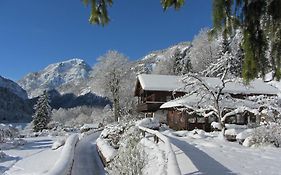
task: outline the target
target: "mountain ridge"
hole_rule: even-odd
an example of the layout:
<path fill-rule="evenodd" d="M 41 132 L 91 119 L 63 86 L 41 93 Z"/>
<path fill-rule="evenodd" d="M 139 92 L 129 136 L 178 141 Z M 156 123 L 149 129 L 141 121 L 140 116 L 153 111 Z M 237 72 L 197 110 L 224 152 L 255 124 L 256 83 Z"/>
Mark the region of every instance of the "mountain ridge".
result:
<path fill-rule="evenodd" d="M 61 94 L 65 93 L 61 90 L 60 91 L 58 87 L 65 86 L 68 84 L 79 86 L 83 81 L 87 81 L 90 75 L 92 68 L 82 59 L 75 58 L 68 60 L 51 64 L 45 67 L 44 69 L 37 72 L 30 73 L 25 76 L 20 80 L 18 82 L 21 87 L 27 91 L 29 98 L 33 98 L 38 96 L 43 93 L 44 90 L 50 90 L 54 89 L 58 90 Z"/>

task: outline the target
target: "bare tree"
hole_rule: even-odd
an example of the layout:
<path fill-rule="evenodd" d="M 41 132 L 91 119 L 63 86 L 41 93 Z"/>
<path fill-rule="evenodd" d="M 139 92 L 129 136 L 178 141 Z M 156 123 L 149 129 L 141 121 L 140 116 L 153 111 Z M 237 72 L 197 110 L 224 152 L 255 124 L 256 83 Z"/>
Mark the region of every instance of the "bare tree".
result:
<path fill-rule="evenodd" d="M 217 60 L 219 56 L 220 50 L 222 49 L 220 44 L 221 40 L 217 39 L 210 40 L 209 33 L 209 29 L 205 28 L 200 31 L 198 35 L 195 36 L 192 42 L 192 46 L 190 50 L 190 58 L 192 67 L 194 72 L 198 72 L 199 73 L 206 70 L 210 64 L 215 63 Z"/>
<path fill-rule="evenodd" d="M 225 88 L 228 83 L 233 83 L 233 79 L 226 79 L 226 75 L 228 70 L 227 68 L 220 79 L 216 78 L 201 77 L 195 74 L 189 74 L 183 78 L 183 82 L 186 84 L 185 89 L 189 92 L 186 96 L 190 98 L 189 96 L 193 96 L 197 102 L 193 109 L 195 111 L 203 114 L 204 117 L 208 117 L 212 115 L 216 116 L 221 126 L 224 135 L 226 119 L 231 116 L 247 111 L 251 112 L 256 113 L 258 112 L 256 103 L 243 99 L 239 99 L 231 97 L 227 92 Z"/>
<path fill-rule="evenodd" d="M 130 63 L 127 57 L 122 54 L 117 52 L 118 51 L 108 51 L 106 54 L 98 58 L 98 62 L 99 61 L 96 65 L 94 69 L 94 77 L 96 85 L 100 87 L 103 91 L 104 95 L 111 99 L 113 104 L 114 110 L 115 121 L 118 121 L 120 117 L 121 111 L 121 101 L 123 98 L 124 93 L 121 93 L 124 91 L 124 87 L 126 87 L 128 82 L 127 81 L 130 74 Z M 128 95 L 133 93 L 127 91 L 126 94 Z"/>

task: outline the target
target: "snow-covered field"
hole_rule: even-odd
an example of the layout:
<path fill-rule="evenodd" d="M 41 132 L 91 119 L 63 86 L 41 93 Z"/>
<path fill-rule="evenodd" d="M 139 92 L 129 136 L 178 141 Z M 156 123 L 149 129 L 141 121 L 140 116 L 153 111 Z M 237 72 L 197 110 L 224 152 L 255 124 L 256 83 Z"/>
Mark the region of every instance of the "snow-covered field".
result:
<path fill-rule="evenodd" d="M 45 136 L 47 137 L 42 137 L 26 138 L 27 143 L 22 146 L 19 146 L 15 148 L 7 150 L 2 150 L 7 156 L 6 158 L 0 159 L 0 174 L 9 175 L 40 174 L 46 173 L 53 167 L 60 155 L 62 148 L 59 148 L 55 150 L 50 149 L 57 138 L 53 137 L 49 137 Z"/>
<path fill-rule="evenodd" d="M 279 165 L 281 161 L 281 153 L 280 149 L 273 146 L 247 147 L 241 145 L 237 142 L 230 142 L 223 139 L 218 132 L 207 133 L 201 130 L 191 131 L 175 131 L 164 128 L 163 134 L 169 138 L 179 166 L 182 174 L 197 174 L 220 175 L 231 174 L 254 175 L 274 175 L 281 174 L 279 170 Z M 49 172 L 63 154 L 63 147 L 53 150 L 52 146 L 57 145 L 61 145 L 62 141 L 65 141 L 62 136 L 57 137 L 49 136 L 41 136 L 23 139 L 28 142 L 18 147 L 1 150 L 7 155 L 0 154 L 0 174 L 9 175 L 32 175 L 45 174 Z M 153 135 L 146 133 L 146 137 L 142 138 L 139 145 L 143 147 L 141 155 L 145 155 L 145 163 L 141 173 L 148 175 L 161 175 L 170 174 L 168 171 L 168 166 L 165 143 L 162 140 L 155 144 Z M 86 166 L 84 174 L 91 171 L 97 170 L 91 165 L 92 169 L 87 169 L 88 162 L 95 162 L 95 154 L 97 158 L 97 153 L 94 148 L 96 139 L 100 133 L 92 133 L 88 136 L 82 137 L 83 141 L 78 144 L 74 158 L 76 169 L 74 174 L 81 173 L 79 168 Z M 119 129 L 113 126 L 114 131 Z M 90 161 L 84 162 L 88 157 Z M 102 170 L 102 165 L 99 169 Z M 2 143 L 1 147 L 4 148 Z M 136 130 L 131 130 L 131 132 Z"/>
<path fill-rule="evenodd" d="M 171 142 L 175 145 L 174 150 L 176 153 L 177 158 L 182 174 L 200 174 L 217 175 L 234 174 L 253 175 L 257 174 L 264 175 L 274 175 L 281 174 L 280 171 L 281 153 L 280 148 L 270 147 L 271 146 L 263 147 L 245 147 L 235 142 L 229 142 L 221 139 L 216 132 L 212 133 L 192 134 L 191 132 L 183 131 L 178 132 L 164 131 L 164 133 L 170 137 Z M 179 137 L 179 135 L 184 135 L 184 137 Z"/>

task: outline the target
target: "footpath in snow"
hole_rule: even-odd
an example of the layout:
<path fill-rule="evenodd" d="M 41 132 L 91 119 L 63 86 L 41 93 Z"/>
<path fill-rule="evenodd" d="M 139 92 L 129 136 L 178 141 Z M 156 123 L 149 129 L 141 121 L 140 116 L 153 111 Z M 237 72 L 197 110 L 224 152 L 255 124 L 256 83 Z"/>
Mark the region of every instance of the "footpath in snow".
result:
<path fill-rule="evenodd" d="M 180 131 L 170 132 L 172 131 L 164 131 L 164 133 L 170 140 L 173 145 L 173 149 L 176 155 L 177 160 L 182 174 L 197 174 L 220 175 L 234 174 L 253 175 L 280 175 L 280 169 L 281 155 L 280 148 L 276 148 L 271 146 L 251 147 L 251 148 L 240 145 L 236 142 L 230 142 L 220 139 L 216 133 L 194 134 L 194 132 Z M 185 134 L 180 134 L 185 132 Z M 182 136 L 175 136 L 180 135 Z"/>
<path fill-rule="evenodd" d="M 75 147 L 74 161 L 72 169 L 71 175 L 104 175 L 105 173 L 103 166 L 97 151 L 96 146 L 96 139 L 99 137 L 100 133 L 99 131 L 88 136 L 86 136 L 78 142 L 76 148 Z"/>
<path fill-rule="evenodd" d="M 204 152 L 194 146 L 189 144 L 186 142 L 176 138 L 170 137 L 169 138 L 171 142 L 174 146 L 174 150 L 179 164 L 180 169 L 182 174 L 200 174 L 217 175 L 221 175 L 234 174 L 233 172 L 224 166 Z"/>

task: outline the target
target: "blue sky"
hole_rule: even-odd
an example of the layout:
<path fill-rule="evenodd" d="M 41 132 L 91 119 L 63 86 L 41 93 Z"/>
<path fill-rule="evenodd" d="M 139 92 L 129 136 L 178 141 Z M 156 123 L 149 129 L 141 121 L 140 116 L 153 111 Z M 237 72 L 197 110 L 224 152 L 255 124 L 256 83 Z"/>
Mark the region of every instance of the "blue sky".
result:
<path fill-rule="evenodd" d="M 50 64 L 73 58 L 82 58 L 91 65 L 95 64 L 96 58 L 104 54 L 107 50 L 114 49 L 124 54 L 133 60 L 140 58 L 151 51 L 166 48 L 181 41 L 190 41 L 198 32 L 202 27 L 211 27 L 211 0 L 186 0 L 185 6 L 178 11 L 170 9 L 164 13 L 159 0 L 115 0 L 113 6 L 108 10 L 111 17 L 111 23 L 104 27 L 92 25 L 88 24 L 89 10 L 81 2 L 81 0 L 0 0 L 0 75 L 14 80 L 18 80 L 28 73 L 40 70 Z"/>

